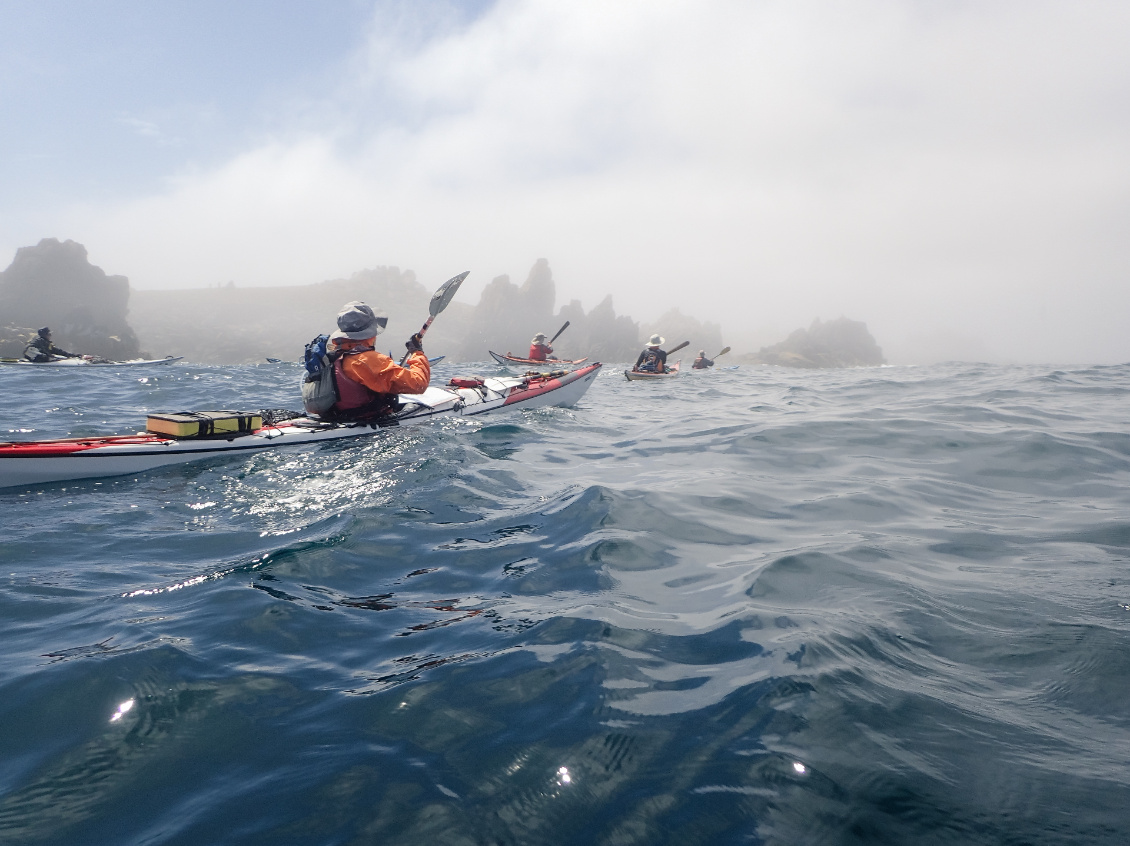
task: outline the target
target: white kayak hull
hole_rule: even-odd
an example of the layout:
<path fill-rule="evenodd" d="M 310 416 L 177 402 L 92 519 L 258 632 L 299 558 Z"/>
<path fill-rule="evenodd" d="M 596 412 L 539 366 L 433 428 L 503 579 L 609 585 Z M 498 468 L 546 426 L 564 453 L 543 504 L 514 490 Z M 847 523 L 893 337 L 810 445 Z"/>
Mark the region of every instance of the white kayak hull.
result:
<path fill-rule="evenodd" d="M 602 368 L 599 362 L 577 371 L 540 377 L 512 377 L 483 380 L 481 386 L 452 388 L 429 387 L 422 395 L 400 395 L 401 412 L 379 424 L 331 423 L 302 417 L 263 427 L 254 432 L 230 438 L 180 439 L 145 433 L 137 435 L 62 439 L 46 441 L 0 443 L 0 489 L 141 473 L 163 467 L 218 457 L 246 455 L 260 450 L 370 436 L 386 428 L 420 423 L 438 417 L 471 417 L 506 409 L 573 405 L 582 397 Z"/>
<path fill-rule="evenodd" d="M 184 356 L 168 356 L 164 358 L 148 360 L 142 359 L 137 359 L 122 361 L 94 361 L 81 358 L 68 358 L 45 362 L 35 362 L 22 359 L 0 359 L 0 365 L 24 366 L 33 367 L 117 367 L 128 366 L 161 365 L 169 364 L 182 360 Z"/>

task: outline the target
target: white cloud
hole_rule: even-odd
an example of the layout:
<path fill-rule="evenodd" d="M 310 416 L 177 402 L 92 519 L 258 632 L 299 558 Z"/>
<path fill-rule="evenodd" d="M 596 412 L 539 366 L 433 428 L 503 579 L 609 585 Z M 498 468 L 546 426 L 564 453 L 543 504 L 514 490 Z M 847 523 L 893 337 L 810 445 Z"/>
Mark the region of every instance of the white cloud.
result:
<path fill-rule="evenodd" d="M 675 304 L 738 335 L 755 326 L 793 327 L 842 314 L 865 320 L 882 344 L 930 331 L 971 333 L 1008 358 L 1130 359 L 1125 233 L 1130 203 L 1127 125 L 1130 61 L 1122 45 L 1130 8 L 1116 3 L 1003 2 L 991 4 L 724 2 L 570 4 L 503 1 L 470 25 L 407 5 L 376 17 L 364 49 L 292 136 L 265 140 L 215 170 L 185 170 L 157 195 L 107 208 L 72 208 L 62 222 L 113 273 L 126 273 L 137 287 L 306 283 L 385 263 L 414 268 L 426 283 L 470 267 L 469 294 L 499 272 L 521 277 L 538 256 L 550 258 L 562 297 L 582 297 L 589 306 L 608 291 L 636 319 L 653 317 Z"/>

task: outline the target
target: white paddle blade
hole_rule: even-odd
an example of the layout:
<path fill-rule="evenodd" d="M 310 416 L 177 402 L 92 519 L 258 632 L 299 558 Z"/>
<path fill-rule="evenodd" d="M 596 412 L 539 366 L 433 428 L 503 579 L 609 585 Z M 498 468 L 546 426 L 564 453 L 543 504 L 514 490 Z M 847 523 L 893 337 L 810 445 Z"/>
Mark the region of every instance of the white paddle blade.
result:
<path fill-rule="evenodd" d="M 446 281 L 432 296 L 429 306 L 429 313 L 431 317 L 434 317 L 444 310 L 453 298 L 459 287 L 464 280 L 469 274 L 470 271 L 466 271 Z"/>

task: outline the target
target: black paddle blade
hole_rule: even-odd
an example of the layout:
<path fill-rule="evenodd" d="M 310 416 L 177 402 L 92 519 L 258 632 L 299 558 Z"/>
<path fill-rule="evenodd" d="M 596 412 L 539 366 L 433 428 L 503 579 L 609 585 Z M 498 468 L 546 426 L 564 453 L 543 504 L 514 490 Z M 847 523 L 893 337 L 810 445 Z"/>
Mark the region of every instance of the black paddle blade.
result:
<path fill-rule="evenodd" d="M 453 298 L 464 279 L 469 275 L 469 270 L 457 275 L 446 282 L 432 295 L 429 306 L 430 317 L 434 317 L 444 310 Z"/>

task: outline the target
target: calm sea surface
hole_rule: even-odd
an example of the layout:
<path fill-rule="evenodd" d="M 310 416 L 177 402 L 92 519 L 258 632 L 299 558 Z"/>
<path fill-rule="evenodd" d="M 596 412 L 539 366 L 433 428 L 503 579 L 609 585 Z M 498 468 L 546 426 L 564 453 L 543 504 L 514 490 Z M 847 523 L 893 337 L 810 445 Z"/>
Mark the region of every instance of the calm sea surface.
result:
<path fill-rule="evenodd" d="M 1130 368 L 957 365 L 816 372 L 750 368 L 686 374 L 662 384 L 629 383 L 609 365 L 579 405 L 384 432 L 365 442 L 291 449 L 94 482 L 0 491 L 0 836 L 3 844 L 1124 844 L 1130 841 Z M 139 430 L 146 410 L 297 407 L 297 364 L 78 371 L 0 368 L 0 437 L 10 440 Z M 433 381 L 497 368 L 440 364 Z"/>

